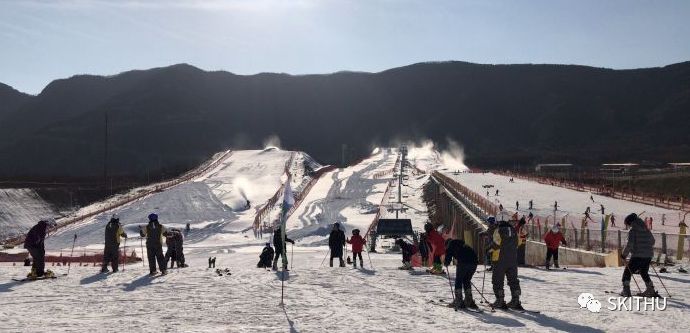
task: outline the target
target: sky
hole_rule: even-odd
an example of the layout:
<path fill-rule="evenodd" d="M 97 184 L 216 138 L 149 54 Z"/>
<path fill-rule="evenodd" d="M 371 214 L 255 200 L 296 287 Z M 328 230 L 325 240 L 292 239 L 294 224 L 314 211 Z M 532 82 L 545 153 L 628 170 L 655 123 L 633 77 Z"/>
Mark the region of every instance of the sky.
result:
<path fill-rule="evenodd" d="M 690 1 L 592 0 L 563 1 L 559 0 L 509 1 L 471 0 L 428 1 L 396 0 L 329 1 L 303 0 L 209 0 L 205 1 L 153 0 L 88 1 L 84 0 L 0 0 L 0 81 L 26 93 L 37 94 L 52 80 L 79 74 L 113 75 L 124 71 L 188 63 L 206 70 L 224 70 L 239 74 L 278 72 L 294 74 L 330 73 L 345 70 L 375 72 L 419 62 L 456 60 L 490 64 L 523 63 L 576 64 L 619 69 L 662 66 L 690 60 Z"/>

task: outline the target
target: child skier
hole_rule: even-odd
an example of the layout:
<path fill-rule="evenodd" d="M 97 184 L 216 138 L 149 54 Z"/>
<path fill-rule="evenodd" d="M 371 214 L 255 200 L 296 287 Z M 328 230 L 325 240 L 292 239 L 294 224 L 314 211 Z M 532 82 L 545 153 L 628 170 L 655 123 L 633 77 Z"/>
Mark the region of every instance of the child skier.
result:
<path fill-rule="evenodd" d="M 631 257 L 629 262 L 627 262 L 622 278 L 623 290 L 620 295 L 624 297 L 631 297 L 630 282 L 633 273 L 639 273 L 646 285 L 646 290 L 638 295 L 645 297 L 659 297 L 658 293 L 655 291 L 653 283 L 648 273 L 653 253 L 653 247 L 655 243 L 655 239 L 650 230 L 647 229 L 643 220 L 633 213 L 627 216 L 624 221 L 625 225 L 630 228 L 626 245 L 622 253 L 622 258 L 625 263 L 629 254 Z"/>
<path fill-rule="evenodd" d="M 101 272 L 104 273 L 108 272 L 107 266 L 110 264 L 113 272 L 118 272 L 119 267 L 119 248 L 122 237 L 127 238 L 127 234 L 124 232 L 117 214 L 113 214 L 110 221 L 107 224 L 105 230 L 105 236 L 103 262 Z"/>
<path fill-rule="evenodd" d="M 29 230 L 25 239 L 24 248 L 27 249 L 33 259 L 31 272 L 27 276 L 28 279 L 35 279 L 45 277 L 51 278 L 55 276 L 53 272 L 49 270 L 45 271 L 45 239 L 49 230 L 57 226 L 55 220 L 51 219 L 47 219 L 39 221 L 39 222 Z"/>
<path fill-rule="evenodd" d="M 426 233 L 420 233 L 419 248 L 419 252 L 421 257 L 422 265 L 422 266 L 427 267 L 428 267 L 429 263 L 429 245 Z"/>
<path fill-rule="evenodd" d="M 443 238 L 433 226 L 432 224 L 427 222 L 424 226 L 429 242 L 431 245 L 433 257 L 433 266 L 429 273 L 436 274 L 444 274 L 442 265 L 441 258 L 445 253 L 445 242 Z"/>
<path fill-rule="evenodd" d="M 446 250 L 444 264 L 447 268 L 454 258 L 457 262 L 456 266 L 455 293 L 454 302 L 448 305 L 449 307 L 460 308 L 469 308 L 476 309 L 477 306 L 472 297 L 472 290 L 471 279 L 476 271 L 478 262 L 477 253 L 470 247 L 465 244 L 464 240 L 460 239 L 446 240 Z M 464 301 L 463 298 L 463 290 L 464 292 Z"/>
<path fill-rule="evenodd" d="M 555 224 L 544 236 L 544 240 L 547 248 L 545 264 L 545 269 L 550 269 L 550 261 L 553 256 L 554 266 L 559 269 L 558 256 L 558 250 L 561 243 L 565 246 L 567 246 L 566 240 L 563 235 L 560 231 L 559 226 L 561 224 Z"/>
<path fill-rule="evenodd" d="M 362 236 L 360 236 L 360 229 L 353 229 L 351 238 L 346 240 L 346 242 L 352 245 L 352 252 L 353 256 L 352 261 L 354 268 L 357 268 L 357 257 L 359 257 L 360 263 L 360 267 L 364 268 L 363 267 L 363 261 L 362 254 L 363 248 L 366 242 Z"/>
<path fill-rule="evenodd" d="M 411 259 L 414 254 L 416 254 L 418 249 L 415 245 L 406 242 L 400 238 L 395 241 L 395 244 L 401 248 L 403 266 L 399 267 L 399 269 L 404 270 L 412 270 Z"/>
<path fill-rule="evenodd" d="M 272 247 L 270 242 L 267 242 L 262 250 L 262 251 L 259 257 L 260 259 L 257 265 L 258 268 L 271 268 L 272 266 L 272 262 L 274 254 L 274 251 Z"/>

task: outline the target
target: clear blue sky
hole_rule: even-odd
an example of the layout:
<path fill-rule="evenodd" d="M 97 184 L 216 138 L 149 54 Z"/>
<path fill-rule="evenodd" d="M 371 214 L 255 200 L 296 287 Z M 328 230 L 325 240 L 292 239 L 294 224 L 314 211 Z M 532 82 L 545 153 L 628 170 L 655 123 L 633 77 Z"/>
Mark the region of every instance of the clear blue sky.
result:
<path fill-rule="evenodd" d="M 413 1 L 399 0 L 326 1 L 306 0 L 290 1 L 272 0 L 184 1 L 180 0 L 138 1 L 33 0 L 17 1 L 0 0 L 0 81 L 28 93 L 37 94 L 52 80 L 83 73 L 109 75 L 132 69 L 143 69 L 185 62 L 207 70 L 221 69 L 240 74 L 252 74 L 260 72 L 284 72 L 293 74 L 326 73 L 343 70 L 376 71 L 423 61 L 460 60 L 481 63 L 562 63 L 614 68 L 654 67 L 690 60 L 690 1 L 586 0 L 491 1 L 485 0 Z"/>

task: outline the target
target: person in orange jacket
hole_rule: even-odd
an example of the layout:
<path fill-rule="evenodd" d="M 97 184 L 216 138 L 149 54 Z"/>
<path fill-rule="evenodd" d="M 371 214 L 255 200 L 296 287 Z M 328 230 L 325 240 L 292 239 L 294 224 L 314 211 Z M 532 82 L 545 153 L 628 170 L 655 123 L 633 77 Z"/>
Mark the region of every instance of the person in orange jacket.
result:
<path fill-rule="evenodd" d="M 424 227 L 427 234 L 427 239 L 430 244 L 432 249 L 433 261 L 433 267 L 429 272 L 433 274 L 443 274 L 443 266 L 441 260 L 441 256 L 445 255 L 446 250 L 445 245 L 445 241 L 438 231 L 435 229 L 431 223 L 426 223 Z"/>
<path fill-rule="evenodd" d="M 363 267 L 363 262 L 362 253 L 365 243 L 366 245 L 366 241 L 360 234 L 360 229 L 352 229 L 352 237 L 346 240 L 348 244 L 352 244 L 353 262 L 353 267 L 357 269 L 357 257 L 359 257 L 360 263 L 360 267 L 364 268 Z"/>

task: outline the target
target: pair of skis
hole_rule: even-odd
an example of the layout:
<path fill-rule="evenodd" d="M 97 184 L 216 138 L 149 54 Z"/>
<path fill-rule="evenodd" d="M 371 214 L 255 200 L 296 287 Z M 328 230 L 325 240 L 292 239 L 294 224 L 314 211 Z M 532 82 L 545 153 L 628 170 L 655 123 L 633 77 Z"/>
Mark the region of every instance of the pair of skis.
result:
<path fill-rule="evenodd" d="M 503 308 L 495 308 L 489 304 L 482 303 L 482 306 L 486 307 L 489 312 L 494 313 L 497 309 L 502 310 L 506 312 L 518 312 L 524 314 L 540 314 L 541 312 L 539 311 L 523 309 Z M 441 306 L 448 307 L 449 302 L 448 304 L 443 298 L 438 301 L 430 300 L 429 303 Z M 481 309 L 461 308 L 457 307 L 455 311 L 462 310 L 477 313 L 482 313 L 485 311 Z"/>

